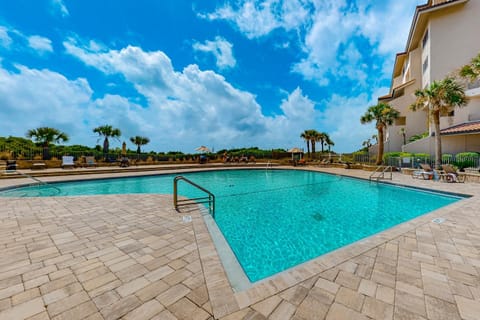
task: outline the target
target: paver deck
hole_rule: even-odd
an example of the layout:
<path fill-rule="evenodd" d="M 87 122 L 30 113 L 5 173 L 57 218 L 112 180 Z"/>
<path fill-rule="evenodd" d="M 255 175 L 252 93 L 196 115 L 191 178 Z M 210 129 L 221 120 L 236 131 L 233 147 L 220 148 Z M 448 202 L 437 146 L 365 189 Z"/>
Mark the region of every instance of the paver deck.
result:
<path fill-rule="evenodd" d="M 171 195 L 119 195 L 43 198 L 0 198 L 0 319 L 227 319 L 480 319 L 480 183 L 453 184 L 418 180 L 396 173 L 393 179 L 394 183 L 438 190 L 468 194 L 473 196 L 320 257 L 255 284 L 247 290 L 235 292 L 230 285 L 200 210 L 188 208 L 192 221 L 184 222 L 182 215 L 173 209 Z M 332 173 L 368 178 L 369 173 L 359 170 L 314 168 Z M 19 179 L 1 179 L 0 187 L 22 183 Z M 78 179 L 78 175 L 65 177 L 44 177 L 45 181 Z M 438 224 L 431 221 L 439 217 L 446 218 L 445 222 Z M 116 176 L 120 174 L 97 175 L 83 178 Z"/>

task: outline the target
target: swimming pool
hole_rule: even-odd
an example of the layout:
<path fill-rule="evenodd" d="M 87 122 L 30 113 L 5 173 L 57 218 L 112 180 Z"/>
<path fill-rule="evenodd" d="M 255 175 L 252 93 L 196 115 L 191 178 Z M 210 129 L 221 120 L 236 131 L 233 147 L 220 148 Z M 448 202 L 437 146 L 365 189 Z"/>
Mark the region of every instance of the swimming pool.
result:
<path fill-rule="evenodd" d="M 214 193 L 216 197 L 216 222 L 250 281 L 255 282 L 309 260 L 408 220 L 459 200 L 459 197 L 425 192 L 412 189 L 309 171 L 289 170 L 227 170 L 191 173 L 183 175 Z M 72 183 L 58 183 L 46 186 L 15 189 L 2 192 L 2 196 L 52 196 L 139 193 L 172 193 L 172 182 L 174 175 L 85 181 Z M 179 193 L 189 197 L 197 197 L 201 195 L 197 190 L 184 183 L 179 183 Z"/>

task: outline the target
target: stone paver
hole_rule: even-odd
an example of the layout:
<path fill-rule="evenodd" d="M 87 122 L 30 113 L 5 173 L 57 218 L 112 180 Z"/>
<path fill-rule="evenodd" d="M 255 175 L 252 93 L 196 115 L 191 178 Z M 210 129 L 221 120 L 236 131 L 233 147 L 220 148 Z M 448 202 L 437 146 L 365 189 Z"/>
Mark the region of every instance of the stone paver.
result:
<path fill-rule="evenodd" d="M 471 197 L 373 236 L 260 282 L 243 291 L 236 291 L 232 288 L 200 212 L 193 208 L 187 210 L 193 221 L 184 223 L 180 214 L 173 210 L 170 195 L 121 195 L 57 198 L 1 198 L 0 219 L 0 319 L 202 319 L 293 319 L 298 320 L 323 319 L 480 319 L 480 183 L 453 184 L 418 180 L 396 173 L 393 183 L 467 194 Z M 331 173 L 367 178 L 369 174 L 363 170 L 322 169 Z M 16 184 L 23 179 L 0 179 L 0 187 Z M 78 177 L 42 177 L 46 180 L 70 180 Z M 442 225 L 431 222 L 436 217 L 446 218 Z M 88 178 L 105 178 L 113 174 L 99 174 Z M 126 171 L 125 175 L 140 175 Z"/>

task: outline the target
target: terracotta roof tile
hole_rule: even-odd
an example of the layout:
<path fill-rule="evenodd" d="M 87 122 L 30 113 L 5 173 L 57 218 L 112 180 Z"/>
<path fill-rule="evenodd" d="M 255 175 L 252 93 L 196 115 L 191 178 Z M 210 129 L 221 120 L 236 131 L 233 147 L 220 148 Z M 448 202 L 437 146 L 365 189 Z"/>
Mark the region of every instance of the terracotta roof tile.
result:
<path fill-rule="evenodd" d="M 460 134 L 467 133 L 480 133 L 480 121 L 470 121 L 472 122 L 467 122 L 447 128 L 441 130 L 441 134 L 444 135 Z"/>

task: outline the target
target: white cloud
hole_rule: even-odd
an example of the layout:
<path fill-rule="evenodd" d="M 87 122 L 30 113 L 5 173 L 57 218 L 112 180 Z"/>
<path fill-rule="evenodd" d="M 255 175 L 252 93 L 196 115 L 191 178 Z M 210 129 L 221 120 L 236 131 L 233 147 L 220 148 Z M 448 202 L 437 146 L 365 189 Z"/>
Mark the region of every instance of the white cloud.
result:
<path fill-rule="evenodd" d="M 192 45 L 194 50 L 213 54 L 216 60 L 216 64 L 218 68 L 222 69 L 235 67 L 236 63 L 236 59 L 233 55 L 232 49 L 233 45 L 222 37 L 217 36 L 213 42 L 208 40 L 203 43 L 196 42 Z"/>
<path fill-rule="evenodd" d="M 30 69 L 24 66 L 17 66 L 19 72 L 11 72 L 0 68 L 0 135 L 14 135 L 23 136 L 28 129 L 44 126 L 56 127 L 71 135 L 71 142 L 93 146 L 98 140 L 92 132 L 92 128 L 108 123 L 120 128 L 123 134 L 119 142 L 112 142 L 113 147 L 121 145 L 122 140 L 128 141 L 129 136 L 144 135 L 151 138 L 151 143 L 144 149 L 158 151 L 179 150 L 192 153 L 198 145 L 207 145 L 218 150 L 223 148 L 256 146 L 267 148 L 304 146 L 299 133 L 311 128 L 330 133 L 335 145 L 335 151 L 347 152 L 374 133 L 373 127 L 360 124 L 359 117 L 373 101 L 369 101 L 366 94 L 353 98 L 335 95 L 325 103 L 325 109 L 321 112 L 315 107 L 316 103 L 310 99 L 298 88 L 286 94 L 279 108 L 282 113 L 266 117 L 252 94 L 235 88 L 220 75 L 212 71 L 201 71 L 197 65 L 189 65 L 181 71 L 175 71 L 168 56 L 159 51 L 145 52 L 141 48 L 129 46 L 121 50 L 105 50 L 102 46 L 95 47 L 100 50 L 95 53 L 90 44 L 82 47 L 71 41 L 64 44 L 67 52 L 90 66 L 94 67 L 109 75 L 121 75 L 147 99 L 143 106 L 119 95 L 110 94 L 94 99 L 93 91 L 85 79 L 69 79 L 58 73 L 47 70 Z M 31 113 L 36 117 L 24 117 Z"/>
<path fill-rule="evenodd" d="M 121 74 L 128 82 L 132 83 L 139 93 L 146 98 L 147 105 L 141 107 L 132 105 L 126 98 L 110 96 L 95 102 L 95 119 L 111 119 L 114 124 L 122 123 L 122 130 L 127 134 L 133 135 L 141 129 L 143 134 L 152 138 L 151 146 L 157 145 L 157 149 L 192 151 L 197 145 L 207 145 L 217 148 L 229 148 L 234 146 L 285 147 L 301 143 L 299 136 L 303 130 L 314 126 L 317 113 L 314 103 L 297 88 L 284 99 L 280 107 L 282 114 L 270 117 L 264 115 L 253 94 L 235 88 L 220 75 L 212 71 L 201 71 L 197 65 L 189 65 L 180 72 L 174 70 L 170 59 L 162 51 L 146 52 L 137 47 L 129 46 L 121 50 L 102 50 L 95 53 L 88 45 L 81 47 L 73 39 L 64 43 L 67 52 L 90 66 L 94 67 L 109 75 Z M 112 108 L 119 108 L 115 112 Z"/>
<path fill-rule="evenodd" d="M 365 80 L 367 75 L 361 62 L 364 58 L 383 60 L 385 56 L 392 56 L 398 51 L 403 51 L 408 33 L 410 22 L 406 17 L 411 17 L 417 4 L 423 3 L 425 0 L 387 1 L 372 2 L 367 0 L 360 0 L 353 2 L 342 0 L 297 0 L 293 1 L 279 0 L 240 0 L 233 5 L 227 4 L 211 13 L 200 16 L 212 20 L 225 20 L 231 23 L 249 39 L 268 36 L 273 30 L 281 28 L 287 31 L 294 30 L 303 30 L 299 34 L 301 38 L 301 45 L 305 55 L 291 66 L 293 72 L 301 74 L 305 79 L 315 81 L 318 85 L 323 86 L 330 84 L 332 80 L 345 77 L 352 80 Z M 351 50 L 354 40 L 366 38 L 372 47 L 356 48 L 359 55 L 352 60 L 342 58 L 349 54 L 346 50 Z M 391 75 L 382 73 L 376 77 L 387 78 Z"/>
<path fill-rule="evenodd" d="M 323 131 L 328 132 L 335 143 L 334 150 L 338 152 L 351 152 L 362 148 L 361 143 L 372 136 L 376 131 L 374 124 L 360 124 L 360 117 L 364 114 L 369 106 L 377 103 L 377 97 L 388 92 L 388 88 L 384 87 L 380 88 L 374 88 L 371 98 L 366 94 L 361 94 L 357 96 L 347 97 L 334 94 L 329 100 L 324 103 L 324 109 L 321 114 L 318 122 Z"/>
<path fill-rule="evenodd" d="M 16 72 L 10 72 L 0 67 L 0 118 L 1 135 L 24 136 L 27 130 L 41 126 L 52 126 L 71 133 L 79 129 L 81 121 L 86 115 L 85 111 L 89 106 L 92 92 L 86 80 L 82 79 L 69 80 L 62 75 L 48 70 L 38 70 L 18 65 Z"/>
<path fill-rule="evenodd" d="M 304 23 L 309 18 L 309 1 L 301 0 L 290 0 L 286 1 L 280 0 L 243 0 L 238 2 L 233 6 L 229 4 L 217 9 L 215 12 L 207 14 L 199 14 L 200 17 L 212 20 L 226 20 L 232 23 L 247 37 L 251 39 L 268 35 L 270 32 L 278 28 L 282 28 L 288 31 L 295 29 Z"/>
<path fill-rule="evenodd" d="M 62 17 L 66 17 L 69 16 L 69 12 L 63 0 L 51 0 L 51 4 L 55 12 L 55 13 L 59 13 Z"/>
<path fill-rule="evenodd" d="M 39 53 L 41 54 L 47 52 L 53 52 L 53 48 L 52 45 L 51 40 L 45 37 L 44 37 L 36 35 L 28 37 L 28 43 L 31 48 L 35 50 Z"/>
<path fill-rule="evenodd" d="M 360 149 L 362 141 L 372 136 L 375 132 L 374 125 L 362 125 L 359 118 L 365 113 L 366 107 L 370 104 L 367 95 L 363 94 L 356 97 L 345 97 L 334 95 L 331 98 L 326 104 L 326 108 L 322 113 L 320 124 L 326 130 L 321 130 L 328 132 L 335 145 L 334 150 L 338 152 L 351 152 Z"/>
<path fill-rule="evenodd" d="M 9 48 L 12 42 L 12 40 L 8 33 L 8 29 L 6 27 L 2 26 L 0 26 L 0 46 L 7 48 Z"/>

